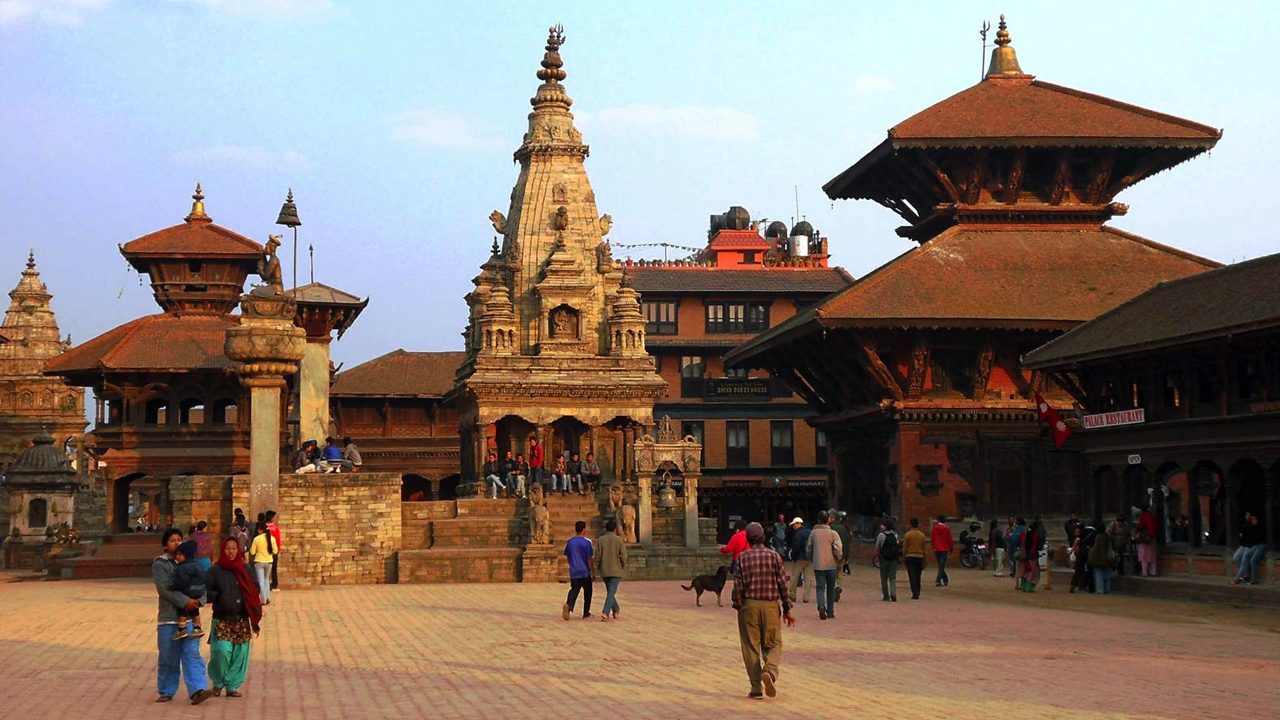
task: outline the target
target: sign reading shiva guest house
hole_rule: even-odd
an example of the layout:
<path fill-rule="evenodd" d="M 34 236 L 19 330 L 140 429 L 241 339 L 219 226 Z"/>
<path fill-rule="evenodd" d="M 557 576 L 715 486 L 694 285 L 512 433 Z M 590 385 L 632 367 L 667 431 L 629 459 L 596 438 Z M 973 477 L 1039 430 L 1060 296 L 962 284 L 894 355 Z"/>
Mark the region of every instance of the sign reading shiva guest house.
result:
<path fill-rule="evenodd" d="M 715 378 L 708 381 L 705 387 L 705 399 L 725 401 L 758 400 L 766 401 L 770 400 L 770 380 L 763 378 Z"/>
<path fill-rule="evenodd" d="M 1097 429 L 1101 428 L 1145 423 L 1145 408 L 1132 409 L 1098 414 L 1084 415 L 1082 419 L 1084 429 Z"/>

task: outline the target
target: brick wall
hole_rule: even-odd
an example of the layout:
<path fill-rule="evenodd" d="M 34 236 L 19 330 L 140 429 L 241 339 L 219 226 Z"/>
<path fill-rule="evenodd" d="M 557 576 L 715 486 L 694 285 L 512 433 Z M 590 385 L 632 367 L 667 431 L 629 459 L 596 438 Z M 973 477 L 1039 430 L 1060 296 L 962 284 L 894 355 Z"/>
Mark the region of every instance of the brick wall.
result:
<path fill-rule="evenodd" d="M 382 583 L 397 581 L 396 556 L 401 544 L 402 520 L 399 474 L 362 472 L 353 474 L 281 474 L 277 511 L 283 538 L 279 572 L 283 585 Z M 170 488 L 176 524 L 183 528 L 201 519 L 209 521 L 220 538 L 230 525 L 233 507 L 248 508 L 249 477 L 242 476 L 182 476 L 171 479 Z"/>

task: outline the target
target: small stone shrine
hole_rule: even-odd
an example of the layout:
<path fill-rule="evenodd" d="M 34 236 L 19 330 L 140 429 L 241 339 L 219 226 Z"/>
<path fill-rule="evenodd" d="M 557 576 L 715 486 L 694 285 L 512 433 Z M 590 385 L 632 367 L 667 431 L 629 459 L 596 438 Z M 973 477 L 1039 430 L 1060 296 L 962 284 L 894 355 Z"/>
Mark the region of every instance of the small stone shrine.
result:
<path fill-rule="evenodd" d="M 6 473 L 4 487 L 8 497 L 7 511 L 9 530 L 6 545 L 5 564 L 11 567 L 43 567 L 43 554 L 52 544 L 52 534 L 65 523 L 68 528 L 74 526 L 76 494 L 80 487 L 80 481 L 66 454 L 55 445 L 53 436 L 43 430 L 34 440 L 33 445 L 18 456 Z"/>

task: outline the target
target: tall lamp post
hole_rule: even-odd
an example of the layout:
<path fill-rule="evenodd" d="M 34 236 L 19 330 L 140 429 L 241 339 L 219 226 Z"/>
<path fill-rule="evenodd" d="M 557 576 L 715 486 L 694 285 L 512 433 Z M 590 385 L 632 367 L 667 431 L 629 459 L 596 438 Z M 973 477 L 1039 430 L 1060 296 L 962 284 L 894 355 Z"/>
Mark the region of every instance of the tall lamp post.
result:
<path fill-rule="evenodd" d="M 296 205 L 290 188 L 276 221 L 277 225 L 291 227 L 293 231 L 292 285 L 296 293 L 297 285 L 297 229 L 301 224 Z"/>

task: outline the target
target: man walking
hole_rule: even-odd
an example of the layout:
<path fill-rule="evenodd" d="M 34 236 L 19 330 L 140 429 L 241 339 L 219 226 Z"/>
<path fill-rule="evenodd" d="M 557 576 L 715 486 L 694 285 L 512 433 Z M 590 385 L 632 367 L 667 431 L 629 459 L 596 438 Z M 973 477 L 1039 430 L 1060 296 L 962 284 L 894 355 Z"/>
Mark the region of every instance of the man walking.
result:
<path fill-rule="evenodd" d="M 791 613 L 787 575 L 780 555 L 764 546 L 765 532 L 760 523 L 752 522 L 745 528 L 749 548 L 740 555 L 732 595 L 732 607 L 737 610 L 741 650 L 750 683 L 749 698 L 775 697 L 782 652 L 782 621 L 789 627 L 796 623 Z M 781 619 L 778 613 L 781 602 Z"/>
<path fill-rule="evenodd" d="M 179 609 L 189 612 L 197 611 L 201 604 L 198 599 L 187 597 L 183 592 L 171 590 L 177 566 L 174 555 L 183 540 L 181 531 L 171 528 L 162 535 L 163 552 L 153 560 L 152 574 L 158 597 L 157 636 L 158 657 L 157 666 L 157 703 L 171 702 L 178 691 L 180 675 L 187 688 L 191 704 L 198 705 L 213 696 L 207 688 L 206 667 L 199 650 L 200 638 L 188 636 L 178 640 L 174 639 L 180 628 Z"/>
<path fill-rule="evenodd" d="M 839 534 L 829 526 L 830 518 L 828 511 L 821 511 L 817 518 L 817 523 L 810 532 L 806 548 L 806 556 L 811 562 L 817 589 L 817 601 L 820 621 L 834 618 L 834 603 L 837 575 L 844 551 Z"/>
<path fill-rule="evenodd" d="M 598 570 L 605 583 L 606 597 L 602 609 L 601 621 L 617 620 L 619 616 L 619 606 L 616 595 L 626 563 L 627 556 L 626 547 L 617 531 L 617 521 L 611 518 L 605 522 L 605 533 L 597 541 L 598 551 Z"/>
<path fill-rule="evenodd" d="M 584 596 L 583 619 L 591 618 L 590 608 L 592 599 L 592 566 L 593 546 L 591 540 L 585 537 L 587 522 L 579 520 L 575 524 L 575 535 L 567 541 L 564 553 L 569 563 L 571 589 L 568 594 L 566 602 L 562 607 L 562 619 L 568 621 L 574 610 L 579 592 L 582 591 Z"/>
<path fill-rule="evenodd" d="M 749 547 L 746 537 L 745 529 L 747 524 L 743 519 L 739 518 L 734 521 L 734 532 L 727 544 L 719 548 L 721 553 L 729 555 L 731 560 L 730 567 L 731 574 L 736 574 L 738 557 Z"/>
<path fill-rule="evenodd" d="M 947 561 L 953 548 L 953 542 L 951 530 L 947 524 L 945 515 L 938 515 L 931 532 L 931 542 L 937 563 L 937 572 L 935 580 L 936 587 L 942 587 L 949 584 L 949 579 L 946 569 Z"/>
<path fill-rule="evenodd" d="M 793 531 L 789 543 L 789 556 L 792 564 L 789 596 L 792 603 L 796 602 L 797 588 L 800 583 L 804 581 L 803 603 L 809 603 L 810 589 L 814 583 L 811 570 L 812 566 L 806 553 L 809 537 L 811 530 L 803 526 L 803 519 L 798 516 L 792 519 L 791 526 Z"/>
<path fill-rule="evenodd" d="M 881 530 L 876 539 L 876 552 L 880 559 L 880 576 L 882 592 L 882 600 L 888 602 L 896 602 L 896 574 L 900 560 L 901 552 L 901 542 L 894 530 L 894 524 L 892 519 L 886 518 L 881 520 Z"/>
<path fill-rule="evenodd" d="M 909 520 L 910 528 L 902 538 L 902 552 L 909 580 L 912 599 L 916 600 L 920 599 L 922 574 L 925 563 L 925 553 L 926 537 L 919 528 L 919 518 L 913 517 Z"/>

